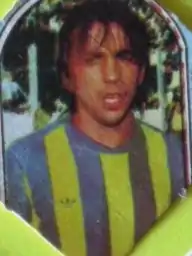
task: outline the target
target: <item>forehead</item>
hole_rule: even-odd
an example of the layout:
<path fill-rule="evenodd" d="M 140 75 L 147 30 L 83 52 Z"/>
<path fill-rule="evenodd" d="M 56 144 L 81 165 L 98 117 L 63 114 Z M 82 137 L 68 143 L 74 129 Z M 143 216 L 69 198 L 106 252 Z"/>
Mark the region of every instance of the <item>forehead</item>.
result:
<path fill-rule="evenodd" d="M 77 50 L 80 46 L 85 51 L 93 51 L 98 49 L 99 48 L 107 48 L 108 50 L 117 51 L 123 48 L 123 49 L 129 47 L 129 39 L 125 34 L 124 30 L 121 26 L 114 22 L 112 22 L 107 25 L 105 25 L 99 22 L 94 22 L 86 32 L 86 34 L 82 33 L 83 31 L 79 29 L 76 29 L 72 35 L 72 44 L 74 48 L 74 45 Z M 84 36 L 82 39 L 82 35 Z"/>

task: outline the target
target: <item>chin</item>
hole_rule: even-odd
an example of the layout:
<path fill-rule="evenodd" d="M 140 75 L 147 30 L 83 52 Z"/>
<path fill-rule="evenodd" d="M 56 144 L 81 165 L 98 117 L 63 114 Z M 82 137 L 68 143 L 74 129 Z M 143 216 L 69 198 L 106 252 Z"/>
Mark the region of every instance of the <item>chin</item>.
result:
<path fill-rule="evenodd" d="M 125 115 L 120 115 L 122 116 L 110 117 L 104 118 L 101 120 L 100 121 L 103 125 L 110 128 L 114 128 L 118 126 L 122 123 L 125 118 Z"/>

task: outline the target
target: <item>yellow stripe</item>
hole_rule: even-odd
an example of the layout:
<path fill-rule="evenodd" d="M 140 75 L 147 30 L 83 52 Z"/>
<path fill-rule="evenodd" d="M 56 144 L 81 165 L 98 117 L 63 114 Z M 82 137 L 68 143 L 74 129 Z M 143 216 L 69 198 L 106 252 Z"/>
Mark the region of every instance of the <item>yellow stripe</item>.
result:
<path fill-rule="evenodd" d="M 30 223 L 32 226 L 38 230 L 39 228 L 40 220 L 37 214 L 36 215 L 36 211 L 33 203 L 32 192 L 28 182 L 28 180 L 26 176 L 23 179 L 23 183 L 25 192 L 28 199 L 29 200 L 32 212 L 32 221 Z"/>
<path fill-rule="evenodd" d="M 77 169 L 73 154 L 68 141 L 67 135 L 63 128 L 58 128 L 47 136 L 45 138 L 45 143 L 47 154 L 47 160 L 49 168 L 50 175 L 50 179 L 52 183 L 52 191 L 53 195 L 54 207 L 57 223 L 58 228 L 62 245 L 62 249 L 67 255 L 74 256 L 86 256 L 86 247 L 84 229 L 84 223 L 81 200 L 80 196 L 80 192 Z"/>
<path fill-rule="evenodd" d="M 151 173 L 152 182 L 153 184 L 153 188 L 156 204 L 157 217 L 161 216 L 161 214 L 165 212 L 169 206 L 170 205 L 171 195 L 171 187 L 170 172 L 168 166 L 167 151 L 165 141 L 160 133 L 156 132 L 149 128 L 145 126 L 143 126 L 143 130 L 145 134 L 147 145 L 149 161 L 149 165 Z"/>
<path fill-rule="evenodd" d="M 128 154 L 110 155 L 105 154 L 101 154 L 101 162 L 104 175 L 105 185 L 108 207 L 109 223 L 111 240 L 112 256 L 120 256 L 127 255 L 134 243 L 134 214 L 132 194 L 132 190 L 130 182 L 130 176 L 128 162 Z"/>

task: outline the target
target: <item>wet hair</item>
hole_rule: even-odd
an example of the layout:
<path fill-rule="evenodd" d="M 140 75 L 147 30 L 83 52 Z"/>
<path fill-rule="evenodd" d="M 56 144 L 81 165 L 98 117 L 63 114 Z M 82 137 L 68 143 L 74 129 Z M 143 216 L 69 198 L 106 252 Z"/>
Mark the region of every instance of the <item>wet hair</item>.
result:
<path fill-rule="evenodd" d="M 73 31 L 78 28 L 79 32 L 78 36 L 79 44 L 83 45 L 86 41 L 88 37 L 89 30 L 94 22 L 99 22 L 104 25 L 105 31 L 101 44 L 107 35 L 108 33 L 109 24 L 113 22 L 117 23 L 123 30 L 130 43 L 132 55 L 132 58 L 142 67 L 146 67 L 146 73 L 148 73 L 149 63 L 150 36 L 147 30 L 146 26 L 131 9 L 132 8 L 128 5 L 129 1 L 123 0 L 87 0 L 82 3 L 75 5 L 72 9 L 68 11 L 64 20 L 64 23 L 61 29 L 59 37 L 59 47 L 58 68 L 59 74 L 64 72 L 65 76 L 69 76 L 68 71 L 68 55 L 71 49 L 72 42 L 71 41 L 71 36 Z M 138 109 L 141 107 L 142 103 L 146 101 L 148 95 L 151 90 L 150 86 L 147 82 L 143 81 L 142 85 L 138 86 L 138 90 L 134 99 L 133 100 L 133 107 Z M 70 107 L 74 110 L 74 96 L 69 93 L 65 91 L 65 95 L 63 98 L 64 100 L 69 97 L 72 97 L 71 100 L 72 105 Z"/>

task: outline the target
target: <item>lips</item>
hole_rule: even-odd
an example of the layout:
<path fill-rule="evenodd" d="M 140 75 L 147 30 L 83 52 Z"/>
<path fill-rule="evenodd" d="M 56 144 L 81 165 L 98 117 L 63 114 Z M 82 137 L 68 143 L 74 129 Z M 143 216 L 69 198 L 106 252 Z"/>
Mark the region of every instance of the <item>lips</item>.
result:
<path fill-rule="evenodd" d="M 122 107 L 125 100 L 126 94 L 124 93 L 109 93 L 104 96 L 104 103 L 107 108 L 113 110 L 117 110 Z"/>

